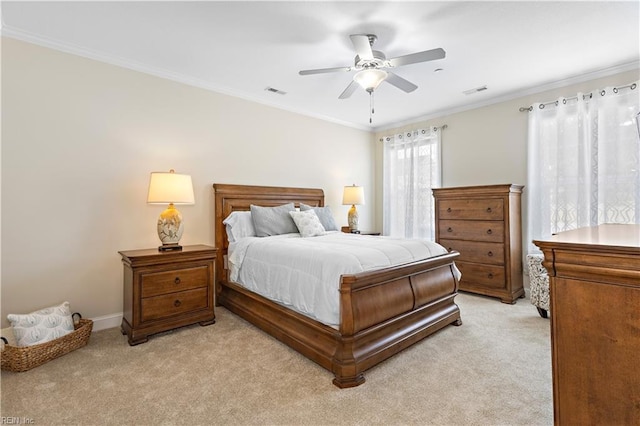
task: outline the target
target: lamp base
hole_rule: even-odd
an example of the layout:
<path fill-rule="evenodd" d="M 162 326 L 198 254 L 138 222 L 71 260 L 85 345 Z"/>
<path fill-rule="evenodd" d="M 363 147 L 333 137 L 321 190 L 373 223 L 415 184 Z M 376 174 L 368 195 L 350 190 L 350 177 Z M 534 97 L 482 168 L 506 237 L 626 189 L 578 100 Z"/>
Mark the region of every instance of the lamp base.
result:
<path fill-rule="evenodd" d="M 359 217 L 355 205 L 352 205 L 348 213 L 348 223 L 351 233 L 356 233 L 358 230 Z"/>
<path fill-rule="evenodd" d="M 174 207 L 173 203 L 170 203 L 167 209 L 162 212 L 159 217 L 157 223 L 157 230 L 162 246 L 158 247 L 159 251 L 166 251 L 181 250 L 182 248 L 179 244 L 179 242 L 183 232 L 184 226 L 180 212 Z"/>
<path fill-rule="evenodd" d="M 169 251 L 180 251 L 182 250 L 182 246 L 176 243 L 177 244 L 162 244 L 164 245 L 158 247 L 158 250 L 162 252 Z"/>

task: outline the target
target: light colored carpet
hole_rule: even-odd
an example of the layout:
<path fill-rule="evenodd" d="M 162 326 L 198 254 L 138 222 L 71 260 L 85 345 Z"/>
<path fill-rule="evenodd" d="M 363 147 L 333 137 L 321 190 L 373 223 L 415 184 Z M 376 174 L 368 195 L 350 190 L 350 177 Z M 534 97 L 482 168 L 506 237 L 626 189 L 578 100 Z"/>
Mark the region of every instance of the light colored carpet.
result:
<path fill-rule="evenodd" d="M 368 425 L 412 424 L 455 425 L 549 425 L 553 423 L 549 321 L 541 318 L 528 299 L 520 299 L 516 305 L 507 305 L 493 299 L 461 293 L 456 299 L 461 309 L 463 325 L 447 327 L 365 373 L 366 382 L 359 387 L 340 390 L 332 384 L 332 374 L 224 309 L 216 309 L 217 323 L 209 327 L 192 326 L 154 336 L 146 343 L 131 348 L 118 328 L 93 333 L 88 346 L 22 374 L 2 371 L 1 415 L 31 420 L 38 425 L 76 424 L 80 425 L 125 424 L 147 425 L 272 424 L 313 425 L 327 424 Z"/>

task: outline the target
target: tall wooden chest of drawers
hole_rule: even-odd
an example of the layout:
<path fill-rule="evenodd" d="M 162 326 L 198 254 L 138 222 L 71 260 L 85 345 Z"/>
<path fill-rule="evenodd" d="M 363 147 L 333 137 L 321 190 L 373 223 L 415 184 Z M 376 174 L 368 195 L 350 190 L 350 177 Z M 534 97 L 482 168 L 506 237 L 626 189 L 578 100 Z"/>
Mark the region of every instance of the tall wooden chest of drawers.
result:
<path fill-rule="evenodd" d="M 217 249 L 203 245 L 184 246 L 181 251 L 171 251 L 161 252 L 155 249 L 120 251 L 124 268 L 124 301 L 123 318 L 121 327 L 123 334 L 127 334 L 129 344 L 134 345 L 146 342 L 149 335 L 187 325 L 198 323 L 203 326 L 215 323 L 214 302 L 214 265 Z"/>
<path fill-rule="evenodd" d="M 500 298 L 502 302 L 513 304 L 520 297 L 524 297 L 522 267 L 521 195 L 523 186 L 510 184 L 434 189 L 436 222 L 436 241 L 449 250 L 459 251 L 460 256 L 456 263 L 462 274 L 459 290 Z"/>

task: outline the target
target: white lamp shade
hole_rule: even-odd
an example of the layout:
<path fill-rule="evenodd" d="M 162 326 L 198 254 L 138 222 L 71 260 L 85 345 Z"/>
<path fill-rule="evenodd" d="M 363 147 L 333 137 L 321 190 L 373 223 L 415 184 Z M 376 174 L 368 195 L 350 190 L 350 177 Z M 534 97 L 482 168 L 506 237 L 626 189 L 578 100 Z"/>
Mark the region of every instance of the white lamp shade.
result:
<path fill-rule="evenodd" d="M 169 172 L 152 172 L 150 179 L 147 203 L 152 204 L 195 204 L 191 175 L 180 174 L 174 173 L 173 170 Z"/>
<path fill-rule="evenodd" d="M 360 86 L 366 90 L 375 90 L 387 77 L 387 72 L 377 69 L 368 69 L 359 72 L 355 74 L 353 78 Z"/>
<path fill-rule="evenodd" d="M 343 196 L 343 205 L 365 205 L 364 192 L 363 187 L 354 185 L 352 186 L 345 186 Z"/>

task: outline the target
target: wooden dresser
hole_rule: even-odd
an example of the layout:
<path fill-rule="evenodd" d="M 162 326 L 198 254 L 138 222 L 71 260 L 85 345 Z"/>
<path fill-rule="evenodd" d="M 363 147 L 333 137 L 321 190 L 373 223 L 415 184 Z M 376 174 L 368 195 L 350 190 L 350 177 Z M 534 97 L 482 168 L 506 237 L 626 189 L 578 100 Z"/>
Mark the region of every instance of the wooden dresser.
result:
<path fill-rule="evenodd" d="M 449 250 L 459 251 L 460 256 L 456 263 L 462 274 L 460 282 L 460 290 L 500 298 L 502 302 L 513 304 L 520 297 L 524 296 L 522 269 L 521 204 L 521 195 L 523 186 L 510 184 L 498 185 L 446 188 L 434 189 L 436 222 L 436 241 Z"/>
<path fill-rule="evenodd" d="M 149 335 L 160 332 L 195 323 L 202 325 L 208 325 L 215 322 L 214 304 L 214 264 L 217 252 L 215 248 L 203 245 L 184 246 L 182 250 L 161 252 L 156 249 L 134 250 L 120 252 L 124 268 L 124 301 L 123 318 L 121 327 L 123 334 L 127 334 L 129 344 L 134 345 L 146 342 Z"/>
<path fill-rule="evenodd" d="M 544 265 L 548 271 L 550 279 L 552 369 L 553 377 L 554 421 L 556 425 L 640 425 L 640 225 L 608 224 L 559 233 L 546 241 L 533 241 L 544 253 Z"/>

